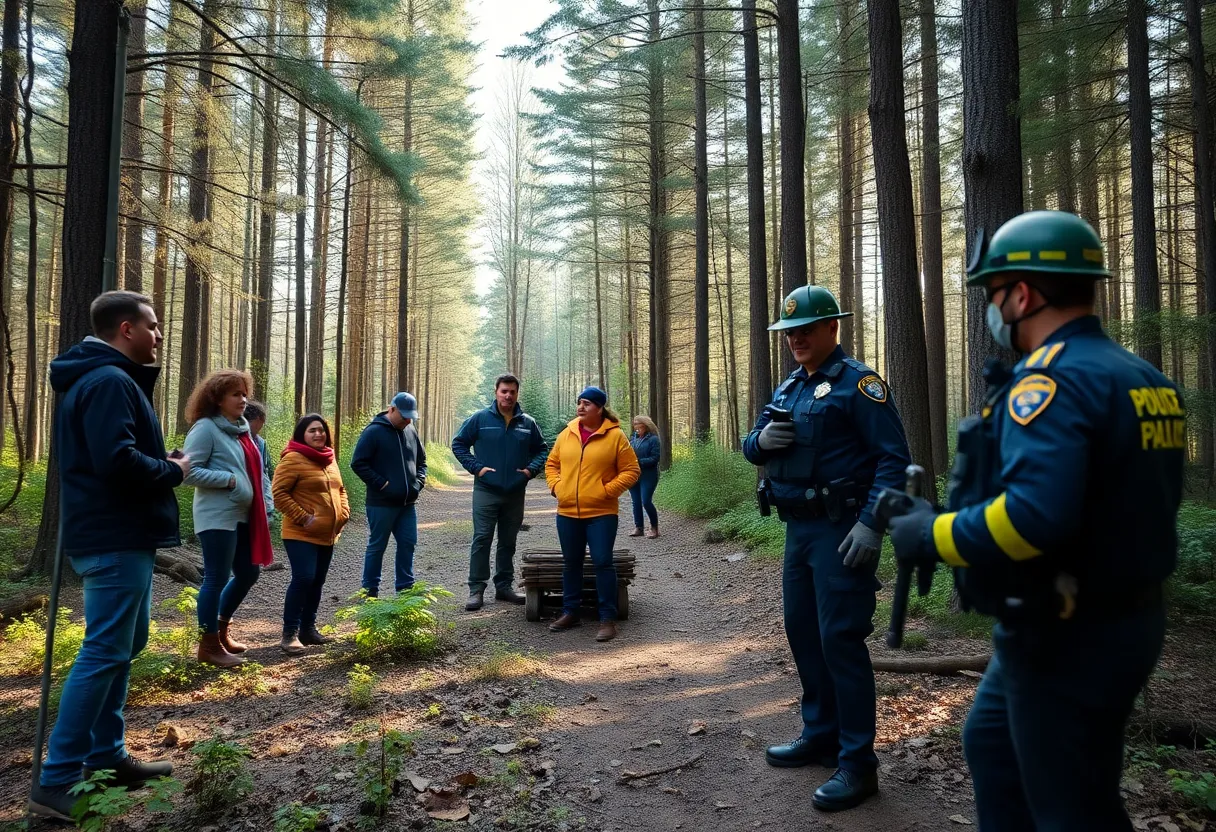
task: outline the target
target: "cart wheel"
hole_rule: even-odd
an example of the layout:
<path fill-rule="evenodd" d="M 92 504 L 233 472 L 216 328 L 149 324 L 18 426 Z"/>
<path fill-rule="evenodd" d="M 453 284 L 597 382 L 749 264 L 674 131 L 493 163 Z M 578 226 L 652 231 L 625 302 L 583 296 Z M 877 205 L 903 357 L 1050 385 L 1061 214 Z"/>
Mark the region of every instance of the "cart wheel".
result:
<path fill-rule="evenodd" d="M 627 584 L 619 584 L 617 592 L 617 614 L 618 620 L 628 620 L 630 611 L 629 598 L 629 588 Z"/>
<path fill-rule="evenodd" d="M 539 621 L 541 618 L 541 604 L 542 594 L 539 586 L 527 586 L 526 591 L 525 616 L 527 621 Z"/>

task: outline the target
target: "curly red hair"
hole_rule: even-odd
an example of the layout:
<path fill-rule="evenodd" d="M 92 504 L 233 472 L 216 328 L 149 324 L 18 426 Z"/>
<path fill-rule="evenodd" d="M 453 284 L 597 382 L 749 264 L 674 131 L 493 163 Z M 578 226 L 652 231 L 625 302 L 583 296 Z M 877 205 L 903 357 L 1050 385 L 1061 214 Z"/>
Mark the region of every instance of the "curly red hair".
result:
<path fill-rule="evenodd" d="M 233 369 L 223 369 L 211 373 L 196 385 L 187 402 L 185 409 L 185 421 L 191 425 L 203 418 L 213 417 L 219 413 L 221 400 L 235 389 L 243 389 L 247 397 L 253 397 L 253 381 L 249 372 Z"/>

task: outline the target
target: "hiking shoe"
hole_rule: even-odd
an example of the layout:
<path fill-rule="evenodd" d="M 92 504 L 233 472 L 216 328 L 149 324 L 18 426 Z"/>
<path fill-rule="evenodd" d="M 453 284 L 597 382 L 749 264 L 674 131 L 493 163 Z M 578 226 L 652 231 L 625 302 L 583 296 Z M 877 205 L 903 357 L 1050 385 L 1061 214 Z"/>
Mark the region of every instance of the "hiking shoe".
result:
<path fill-rule="evenodd" d="M 481 609 L 484 605 L 484 590 L 470 594 L 466 603 L 465 608 L 466 611 L 476 611 Z"/>
<path fill-rule="evenodd" d="M 173 770 L 172 762 L 163 761 L 142 762 L 128 755 L 113 766 L 115 774 L 108 784 L 115 786 L 124 786 L 130 788 L 138 788 L 145 785 L 147 781 L 171 775 Z M 88 780 L 97 769 L 91 769 L 85 766 L 82 771 L 84 780 Z"/>
<path fill-rule="evenodd" d="M 73 822 L 71 811 L 76 802 L 82 799 L 82 795 L 74 795 L 70 793 L 75 784 L 70 784 L 62 786 L 47 787 L 39 785 L 32 789 L 27 804 L 28 812 L 36 817 Z"/>
<path fill-rule="evenodd" d="M 574 614 L 565 613 L 551 624 L 549 626 L 549 630 L 553 632 L 558 632 L 568 630 L 574 627 L 579 626 L 581 622 L 578 616 Z"/>
<path fill-rule="evenodd" d="M 516 593 L 512 587 L 508 586 L 506 587 L 497 589 L 495 593 L 495 600 L 521 605 L 525 603 L 525 597 Z"/>
<path fill-rule="evenodd" d="M 618 634 L 616 622 L 609 620 L 605 620 L 600 622 L 596 637 L 596 642 L 605 642 L 614 639 Z"/>

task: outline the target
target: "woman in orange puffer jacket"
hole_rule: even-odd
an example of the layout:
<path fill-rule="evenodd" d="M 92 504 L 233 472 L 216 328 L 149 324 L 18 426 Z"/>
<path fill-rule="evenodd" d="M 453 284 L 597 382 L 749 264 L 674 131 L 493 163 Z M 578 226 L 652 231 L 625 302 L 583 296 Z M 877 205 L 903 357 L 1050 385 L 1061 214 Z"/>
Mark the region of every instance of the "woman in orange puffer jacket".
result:
<path fill-rule="evenodd" d="M 272 488 L 276 508 L 283 514 L 282 536 L 292 571 L 291 581 L 285 595 L 282 650 L 291 656 L 302 653 L 307 645 L 324 644 L 331 640 L 317 632 L 316 619 L 322 590 L 332 558 L 334 545 L 350 516 L 350 506 L 333 450 L 329 425 L 320 415 L 309 414 L 300 419 L 274 473 Z"/>
<path fill-rule="evenodd" d="M 620 426 L 619 417 L 607 407 L 606 394 L 597 387 L 588 387 L 578 395 L 577 416 L 557 437 L 546 463 L 547 483 L 559 503 L 556 523 L 564 561 L 563 584 L 563 615 L 550 626 L 551 632 L 566 630 L 579 624 L 582 595 L 584 553 L 588 548 L 595 568 L 600 624 L 596 641 L 608 641 L 616 636 L 617 575 L 613 561 L 613 550 L 618 524 L 618 500 L 640 477 L 640 467 L 635 453 Z"/>

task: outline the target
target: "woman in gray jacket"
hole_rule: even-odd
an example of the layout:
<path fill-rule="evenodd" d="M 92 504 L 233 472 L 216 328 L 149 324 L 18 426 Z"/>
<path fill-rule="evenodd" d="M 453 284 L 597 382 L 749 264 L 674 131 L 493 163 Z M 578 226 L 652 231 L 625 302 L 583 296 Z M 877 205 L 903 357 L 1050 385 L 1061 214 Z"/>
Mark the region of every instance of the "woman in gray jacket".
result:
<path fill-rule="evenodd" d="M 201 634 L 197 660 L 223 667 L 239 665 L 247 646 L 230 638 L 230 620 L 260 574 L 260 567 L 272 561 L 270 532 L 267 520 L 262 457 L 251 435 L 244 411 L 253 383 L 248 373 L 236 370 L 220 370 L 211 374 L 197 385 L 186 406 L 186 420 L 191 423 L 183 451 L 191 458 L 192 470 L 183 482 L 195 488 L 193 503 L 194 528 L 203 549 L 204 574 L 197 601 L 197 614 Z"/>

